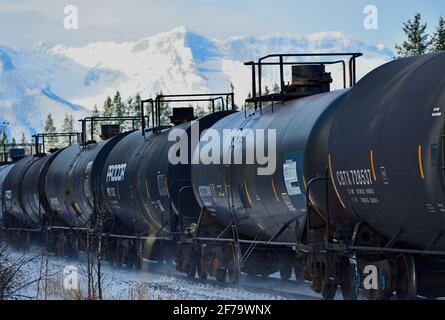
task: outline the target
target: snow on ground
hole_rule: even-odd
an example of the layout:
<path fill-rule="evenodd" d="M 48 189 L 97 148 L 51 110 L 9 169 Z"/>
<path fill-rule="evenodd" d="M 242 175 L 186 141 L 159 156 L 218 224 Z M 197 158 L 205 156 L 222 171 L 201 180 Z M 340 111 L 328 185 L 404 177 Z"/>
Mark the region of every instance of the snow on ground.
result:
<path fill-rule="evenodd" d="M 286 299 L 286 295 L 273 294 L 263 293 L 249 291 L 242 288 L 220 286 L 215 283 L 189 280 L 185 278 L 171 276 L 162 272 L 162 268 L 146 262 L 146 270 L 142 272 L 122 267 L 115 267 L 103 262 L 102 269 L 104 299 L 135 300 L 251 300 L 269 300 Z M 24 266 L 23 270 L 28 282 L 34 282 L 20 292 L 20 298 L 27 299 L 78 299 L 87 297 L 87 266 L 85 257 L 75 260 L 52 256 L 48 258 L 48 268 L 46 269 L 46 260 L 40 248 L 35 248 L 25 253 L 14 251 L 12 256 L 18 259 L 22 257 L 35 258 Z M 81 292 L 65 290 L 64 283 L 70 279 L 76 279 L 68 276 L 66 270 L 77 268 Z M 45 273 L 49 276 L 47 281 L 34 281 L 40 277 L 44 278 Z M 175 269 L 170 266 L 165 269 Z"/>

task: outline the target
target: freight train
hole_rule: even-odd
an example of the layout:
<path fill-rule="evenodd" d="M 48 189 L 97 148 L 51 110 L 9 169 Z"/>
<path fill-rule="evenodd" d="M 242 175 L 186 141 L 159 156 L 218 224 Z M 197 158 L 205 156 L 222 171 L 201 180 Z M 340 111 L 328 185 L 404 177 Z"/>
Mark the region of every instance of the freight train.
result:
<path fill-rule="evenodd" d="M 102 258 L 116 264 L 141 268 L 145 259 L 175 262 L 177 270 L 204 279 L 211 275 L 221 282 L 237 283 L 241 272 L 254 276 L 267 276 L 280 271 L 282 279 L 290 279 L 293 270 L 298 283 L 306 279 L 326 299 L 333 299 L 339 287 L 344 299 L 356 299 L 359 291 L 371 299 L 415 299 L 420 296 L 431 298 L 445 296 L 445 169 L 444 128 L 445 78 L 440 72 L 445 66 L 445 52 L 395 60 L 377 68 L 356 83 L 356 63 L 359 53 L 332 54 L 286 54 L 270 55 L 246 64 L 252 68 L 252 97 L 246 101 L 250 107 L 240 111 L 228 107 L 195 120 L 192 110 L 175 109 L 170 126 L 160 122 L 160 105 L 169 101 L 184 102 L 203 101 L 204 93 L 185 98 L 181 95 L 161 96 L 141 102 L 142 129 L 123 132 L 101 142 L 87 141 L 83 131 L 83 142 L 48 154 L 37 154 L 0 167 L 1 214 L 3 233 L 16 241 L 24 242 L 38 238 L 55 254 L 75 256 L 87 247 L 100 247 Z M 262 76 L 265 66 L 279 68 L 280 92 L 262 94 Z M 249 154 L 258 155 L 259 141 L 275 160 L 274 171 L 259 174 L 269 163 L 247 160 Z M 331 91 L 332 78 L 325 67 L 334 64 L 342 67 L 344 89 Z M 151 103 L 151 127 L 146 127 L 143 107 Z M 286 84 L 284 67 L 292 66 L 292 82 Z M 210 151 L 210 163 L 197 161 L 204 150 Z M 377 270 L 377 283 L 368 282 L 371 270 Z M 251 136 L 252 132 L 274 132 L 269 137 Z M 212 102 L 225 95 L 207 95 Z M 181 140 L 186 149 L 173 148 Z M 172 155 L 184 160 L 173 164 Z M 314 57 L 321 57 L 323 61 L 313 61 Z"/>

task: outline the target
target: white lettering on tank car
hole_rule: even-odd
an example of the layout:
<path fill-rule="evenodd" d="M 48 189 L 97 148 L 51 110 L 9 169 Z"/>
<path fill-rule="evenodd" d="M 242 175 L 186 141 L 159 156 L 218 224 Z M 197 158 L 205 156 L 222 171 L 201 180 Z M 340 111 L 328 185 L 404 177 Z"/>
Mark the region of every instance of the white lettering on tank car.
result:
<path fill-rule="evenodd" d="M 441 117 L 442 115 L 441 109 L 437 107 L 438 108 L 434 108 L 433 110 L 432 117 Z"/>
<path fill-rule="evenodd" d="M 5 190 L 5 198 L 9 200 L 12 198 L 12 191 L 10 190 Z"/>
<path fill-rule="evenodd" d="M 209 186 L 199 186 L 198 188 L 200 196 L 203 197 L 211 197 L 212 195 L 211 190 Z"/>
<path fill-rule="evenodd" d="M 370 169 L 351 169 L 353 170 L 348 170 L 336 171 L 336 175 L 337 181 L 340 186 L 361 186 L 372 185 L 372 175 Z"/>
<path fill-rule="evenodd" d="M 387 173 L 387 170 L 385 166 L 381 166 L 380 169 L 384 184 L 387 185 L 389 185 L 389 181 Z"/>
<path fill-rule="evenodd" d="M 165 175 L 158 172 L 157 179 L 157 184 L 158 188 L 159 196 L 168 196 L 167 183 Z"/>
<path fill-rule="evenodd" d="M 119 164 L 117 165 L 111 165 L 108 167 L 106 181 L 109 182 L 118 182 L 123 181 L 125 176 L 126 164 Z"/>
<path fill-rule="evenodd" d="M 107 188 L 107 195 L 110 197 L 116 197 L 116 192 L 115 188 L 111 187 L 112 188 Z"/>
<path fill-rule="evenodd" d="M 287 207 L 290 212 L 297 212 L 296 208 L 293 205 L 288 194 L 287 193 L 283 193 L 281 194 L 283 201 Z"/>

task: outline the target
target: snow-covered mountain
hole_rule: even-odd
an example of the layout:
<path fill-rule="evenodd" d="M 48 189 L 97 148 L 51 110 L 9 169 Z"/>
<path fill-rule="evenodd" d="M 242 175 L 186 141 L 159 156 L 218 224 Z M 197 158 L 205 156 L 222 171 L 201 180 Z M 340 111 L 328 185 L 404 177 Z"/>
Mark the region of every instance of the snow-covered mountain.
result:
<path fill-rule="evenodd" d="M 51 112 L 59 128 L 66 113 L 71 113 L 76 119 L 89 112 L 95 104 L 101 106 L 107 95 L 113 95 L 118 89 L 125 98 L 140 92 L 143 98 L 161 90 L 165 93 L 197 93 L 228 90 L 231 82 L 234 84 L 237 103 L 241 103 L 250 90 L 250 69 L 242 64 L 246 61 L 253 60 L 270 53 L 291 52 L 363 52 L 365 56 L 358 61 L 358 75 L 362 76 L 374 68 L 393 58 L 393 52 L 382 46 L 376 46 L 352 39 L 340 32 L 325 32 L 304 36 L 293 34 L 274 34 L 262 37 L 240 36 L 223 40 L 211 39 L 189 31 L 182 26 L 169 31 L 145 38 L 135 42 L 95 42 L 82 47 L 70 47 L 63 45 L 52 46 L 45 43 L 39 43 L 33 46 L 15 50 L 0 45 L 0 122 L 7 121 L 12 134 L 18 138 L 23 131 L 27 135 L 42 130 L 47 113 Z M 278 81 L 276 72 L 265 73 L 270 85 Z"/>

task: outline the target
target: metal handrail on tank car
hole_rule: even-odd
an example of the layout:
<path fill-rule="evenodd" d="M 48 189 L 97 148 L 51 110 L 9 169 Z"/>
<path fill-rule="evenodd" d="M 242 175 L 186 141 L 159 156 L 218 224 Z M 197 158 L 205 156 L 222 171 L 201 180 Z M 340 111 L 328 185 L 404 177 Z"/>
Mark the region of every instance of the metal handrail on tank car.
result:
<path fill-rule="evenodd" d="M 30 148 L 30 152 L 31 156 L 34 152 L 33 152 L 35 144 L 33 143 L 4 143 L 0 144 L 2 145 L 1 149 L 3 150 L 2 155 L 3 155 L 1 164 L 9 164 L 14 162 L 8 161 L 8 157 L 7 150 L 8 148 L 17 147 L 21 147 L 25 148 L 28 147 Z M 26 148 L 25 151 L 26 153 Z"/>
<path fill-rule="evenodd" d="M 69 138 L 69 145 L 73 144 L 72 143 L 72 139 L 73 137 L 77 137 L 77 141 L 79 142 L 81 137 L 81 133 L 79 132 L 57 132 L 53 133 L 39 133 L 31 136 L 33 137 L 35 142 L 34 143 L 36 152 L 36 156 L 44 155 L 46 150 L 45 149 L 45 138 L 67 137 Z M 39 146 L 42 146 L 42 151 L 40 154 L 39 150 Z M 40 145 L 40 138 L 42 139 L 42 143 Z"/>
<path fill-rule="evenodd" d="M 256 109 L 260 108 L 262 112 L 262 102 L 283 101 L 298 98 L 285 92 L 284 71 L 284 65 L 319 65 L 342 64 L 343 70 L 343 85 L 346 89 L 346 64 L 344 59 L 341 60 L 329 61 L 298 62 L 284 61 L 284 58 L 295 57 L 337 57 L 341 56 L 346 57 L 350 57 L 348 62 L 349 78 L 349 86 L 352 87 L 356 84 L 356 59 L 364 54 L 361 53 L 303 53 L 299 54 L 270 54 L 263 57 L 259 58 L 257 62 L 251 61 L 244 63 L 244 65 L 252 67 L 252 97 L 245 102 L 254 103 Z M 279 66 L 280 74 L 280 93 L 262 96 L 262 66 Z M 279 62 L 265 62 L 263 61 L 272 58 L 278 58 Z M 258 73 L 258 96 L 257 93 L 257 71 Z M 256 69 L 258 66 L 258 72 Z"/>
<path fill-rule="evenodd" d="M 161 103 L 165 103 L 174 102 L 179 103 L 202 102 L 212 102 L 212 113 L 216 112 L 215 111 L 215 101 L 221 100 L 222 104 L 222 110 L 229 110 L 229 97 L 231 101 L 231 110 L 235 111 L 234 96 L 234 92 L 228 93 L 220 93 L 198 94 L 179 94 L 159 95 L 154 99 L 150 98 L 145 100 L 141 100 L 140 107 L 142 118 L 144 114 L 144 104 L 151 103 L 152 124 L 152 128 L 154 133 L 159 133 L 162 126 L 161 121 Z M 145 126 L 143 123 L 142 128 L 142 134 L 145 138 Z M 205 98 L 199 98 L 201 97 L 207 97 Z M 225 98 L 225 104 L 223 103 Z"/>
<path fill-rule="evenodd" d="M 81 124 L 82 128 L 81 137 L 81 145 L 86 146 L 90 142 L 94 142 L 94 123 L 97 122 L 124 121 L 122 122 L 132 121 L 132 129 L 135 130 L 135 123 L 140 120 L 142 124 L 149 122 L 149 118 L 147 115 L 146 117 L 142 115 L 141 117 L 137 116 L 120 116 L 122 117 L 114 116 L 100 116 L 86 117 L 83 119 L 78 120 Z M 87 122 L 90 122 L 90 136 L 91 140 L 87 142 L 86 130 L 87 132 L 86 125 Z"/>

